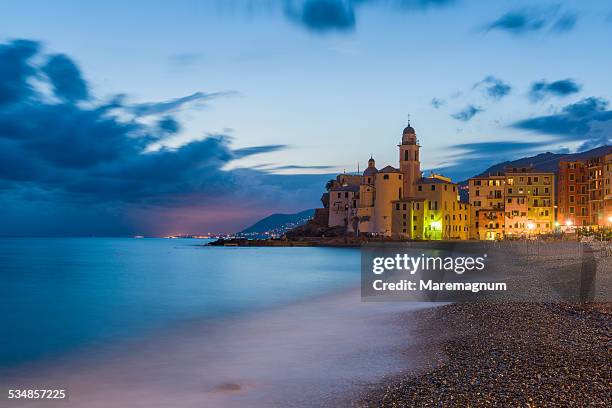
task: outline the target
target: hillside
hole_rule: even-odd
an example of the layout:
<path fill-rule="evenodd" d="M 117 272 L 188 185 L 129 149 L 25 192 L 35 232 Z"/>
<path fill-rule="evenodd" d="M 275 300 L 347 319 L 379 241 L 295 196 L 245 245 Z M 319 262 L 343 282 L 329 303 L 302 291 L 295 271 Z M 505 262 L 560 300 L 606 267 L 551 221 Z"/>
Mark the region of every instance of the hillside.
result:
<path fill-rule="evenodd" d="M 602 146 L 584 152 L 569 154 L 557 154 L 548 152 L 529 157 L 519 159 L 512 161 L 508 161 L 497 164 L 490 167 L 476 176 L 483 176 L 489 174 L 494 174 L 498 172 L 502 172 L 506 166 L 519 167 L 533 165 L 535 169 L 543 171 L 557 172 L 559 162 L 562 161 L 585 160 L 592 157 L 601 156 L 608 152 L 612 149 L 612 146 Z"/>
<path fill-rule="evenodd" d="M 280 235 L 290 229 L 305 223 L 314 215 L 314 209 L 310 209 L 292 214 L 273 214 L 262 219 L 239 233 L 241 235 L 255 235 L 268 233 L 272 233 Z"/>

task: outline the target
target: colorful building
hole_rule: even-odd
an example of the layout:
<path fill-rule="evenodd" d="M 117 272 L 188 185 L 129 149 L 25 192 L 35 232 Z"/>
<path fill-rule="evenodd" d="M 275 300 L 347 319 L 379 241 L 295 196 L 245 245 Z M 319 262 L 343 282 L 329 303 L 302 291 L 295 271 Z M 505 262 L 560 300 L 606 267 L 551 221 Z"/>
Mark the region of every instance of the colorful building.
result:
<path fill-rule="evenodd" d="M 398 146 L 399 152 L 399 168 L 387 166 L 377 170 L 375 161 L 371 156 L 367 167 L 360 176 L 339 175 L 328 187 L 329 195 L 329 226 L 345 226 L 348 233 L 378 235 L 400 239 L 469 239 L 469 204 L 459 202 L 458 186 L 448 178 L 435 174 L 423 178 L 420 168 L 420 149 L 415 130 L 408 124 L 402 134 L 401 142 Z"/>
<path fill-rule="evenodd" d="M 500 239 L 504 236 L 504 188 L 506 181 L 505 176 L 498 174 L 481 177 L 477 177 L 473 178 L 468 181 L 469 191 L 469 201 L 471 208 L 471 215 L 470 238 L 483 240 Z"/>
<path fill-rule="evenodd" d="M 566 228 L 576 226 L 582 227 L 590 225 L 589 206 L 589 188 L 588 173 L 586 164 L 580 161 L 576 161 L 568 162 L 562 161 L 559 163 L 558 186 L 558 202 L 557 221 L 562 228 Z"/>
<path fill-rule="evenodd" d="M 554 173 L 536 171 L 530 167 L 507 167 L 503 173 L 473 178 L 469 180 L 469 196 L 471 208 L 471 218 L 470 237 L 474 239 L 486 240 L 501 239 L 505 237 L 526 237 L 537 234 L 543 234 L 552 232 L 555 226 L 554 197 Z"/>
<path fill-rule="evenodd" d="M 589 208 L 590 224 L 592 226 L 605 226 L 607 220 L 604 215 L 604 166 L 605 156 L 589 158 L 586 163 L 588 174 L 588 188 L 589 200 L 588 204 Z"/>

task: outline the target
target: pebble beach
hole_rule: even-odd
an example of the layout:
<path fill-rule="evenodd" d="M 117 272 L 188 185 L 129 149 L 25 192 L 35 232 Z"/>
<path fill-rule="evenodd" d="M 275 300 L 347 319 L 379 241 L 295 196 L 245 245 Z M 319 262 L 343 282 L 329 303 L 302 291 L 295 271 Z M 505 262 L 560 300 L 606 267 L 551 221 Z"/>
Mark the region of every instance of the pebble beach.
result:
<path fill-rule="evenodd" d="M 363 407 L 469 407 L 492 406 L 514 407 L 571 406 L 609 406 L 612 389 L 612 302 L 552 303 L 482 301 L 478 302 L 450 304 L 420 311 L 405 317 L 405 324 L 411 324 L 422 341 L 405 352 L 422 356 L 420 365 L 416 368 L 368 387 L 352 405 Z M 597 253 L 597 280 L 599 289 L 607 290 L 612 272 L 611 258 Z M 550 264 L 556 262 L 552 258 L 541 262 Z"/>

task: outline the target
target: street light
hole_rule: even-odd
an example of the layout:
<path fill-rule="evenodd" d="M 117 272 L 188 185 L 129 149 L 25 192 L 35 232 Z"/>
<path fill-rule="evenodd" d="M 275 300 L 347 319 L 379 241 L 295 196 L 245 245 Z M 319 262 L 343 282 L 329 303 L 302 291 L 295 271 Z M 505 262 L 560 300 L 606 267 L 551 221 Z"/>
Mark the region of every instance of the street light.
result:
<path fill-rule="evenodd" d="M 530 230 L 534 230 L 535 228 L 535 224 L 530 222 L 530 223 L 527 224 L 527 228 Z"/>
<path fill-rule="evenodd" d="M 566 222 L 566 226 L 569 227 L 571 227 L 573 224 L 572 220 L 567 220 Z"/>

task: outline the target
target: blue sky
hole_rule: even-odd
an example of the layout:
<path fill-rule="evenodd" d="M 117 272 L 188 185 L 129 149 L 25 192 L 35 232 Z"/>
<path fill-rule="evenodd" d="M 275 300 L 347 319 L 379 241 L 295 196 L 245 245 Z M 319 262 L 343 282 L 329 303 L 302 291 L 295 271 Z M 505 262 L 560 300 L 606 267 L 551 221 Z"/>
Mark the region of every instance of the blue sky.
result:
<path fill-rule="evenodd" d="M 177 172 L 178 163 L 199 163 L 188 176 L 175 177 L 154 191 L 136 184 L 98 188 L 65 188 L 68 179 L 12 176 L 0 166 L 0 192 L 9 203 L 2 234 L 95 235 L 152 234 L 235 230 L 272 211 L 294 211 L 316 206 L 321 192 L 315 187 L 333 171 L 354 171 L 359 161 L 363 167 L 371 152 L 379 165 L 396 164 L 400 133 L 409 113 L 422 145 L 423 166 L 462 179 L 479 172 L 491 164 L 544 151 L 576 151 L 610 142 L 612 123 L 608 102 L 612 96 L 611 67 L 612 5 L 606 1 L 539 2 L 447 0 L 212 0 L 208 1 L 134 2 L 105 1 L 4 2 L 0 16 L 0 43 L 8 47 L 15 38 L 36 41 L 39 48 L 28 61 L 43 74 L 30 77 L 46 109 L 59 102 L 90 110 L 121 97 L 121 107 L 114 120 L 138 123 L 137 133 L 150 135 L 163 119 L 173 130 L 129 146 L 115 156 L 129 152 L 131 159 L 112 163 L 114 152 L 100 159 L 82 149 L 81 155 L 62 161 L 48 153 L 49 142 L 21 146 L 21 161 L 40 153 L 43 167 L 54 162 L 52 170 L 81 167 L 65 178 L 106 186 L 104 177 L 133 177 L 135 161 L 152 152 L 166 151 L 167 172 Z M 61 53 L 74 65 L 88 94 L 82 99 L 48 98 L 67 71 L 59 69 L 54 83 L 47 59 Z M 215 160 L 205 164 L 211 178 L 203 180 L 200 155 L 212 149 Z M 17 138 L 0 134 L 0 140 L 17 149 Z M 36 227 L 23 221 L 36 219 Z"/>

